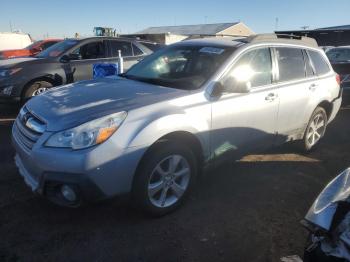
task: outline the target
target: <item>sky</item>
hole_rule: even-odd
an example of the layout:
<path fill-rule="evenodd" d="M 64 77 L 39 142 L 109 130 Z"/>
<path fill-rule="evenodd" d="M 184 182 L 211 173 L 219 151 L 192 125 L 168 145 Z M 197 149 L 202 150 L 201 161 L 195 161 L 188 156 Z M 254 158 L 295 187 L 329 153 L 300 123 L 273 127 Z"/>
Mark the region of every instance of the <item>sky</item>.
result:
<path fill-rule="evenodd" d="M 12 28 L 29 34 L 36 39 L 47 37 L 73 37 L 76 32 L 83 36 L 93 35 L 93 26 L 104 26 L 116 28 L 117 32 L 125 34 L 135 32 L 151 26 L 163 26 L 210 23 L 234 22 L 239 21 L 244 23 L 257 33 L 267 33 L 276 30 L 300 30 L 302 26 L 308 26 L 312 29 L 322 27 L 350 24 L 350 0 L 230 0 L 218 0 L 212 1 L 174 0 L 170 1 L 150 0 L 146 1 L 132 0 L 117 1 L 105 0 L 92 1 L 88 0 L 44 0 L 0 0 L 0 32 L 9 32 Z"/>

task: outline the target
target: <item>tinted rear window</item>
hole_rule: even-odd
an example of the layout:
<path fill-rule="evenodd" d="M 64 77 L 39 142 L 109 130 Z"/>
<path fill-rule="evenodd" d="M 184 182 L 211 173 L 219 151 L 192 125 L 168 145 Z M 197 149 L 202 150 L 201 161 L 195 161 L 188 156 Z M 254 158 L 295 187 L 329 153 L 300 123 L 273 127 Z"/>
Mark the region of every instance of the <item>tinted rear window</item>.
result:
<path fill-rule="evenodd" d="M 328 57 L 331 62 L 349 62 L 350 60 L 350 48 L 335 48 L 331 49 L 326 53 Z"/>
<path fill-rule="evenodd" d="M 293 48 L 286 48 L 282 47 L 284 48 L 276 48 L 278 62 L 279 68 L 279 81 L 287 81 L 301 79 L 305 77 L 305 66 L 303 54 L 301 49 Z"/>
<path fill-rule="evenodd" d="M 143 54 L 143 52 L 134 44 L 132 44 L 134 56 L 144 55 Z"/>
<path fill-rule="evenodd" d="M 131 43 L 126 41 L 110 41 L 112 56 L 113 57 L 118 57 L 118 50 L 122 51 L 121 52 L 121 56 L 125 57 L 126 56 L 133 56 L 132 47 L 131 48 Z"/>
<path fill-rule="evenodd" d="M 327 63 L 324 58 L 319 52 L 308 50 L 308 53 L 310 57 L 317 75 L 320 75 L 328 73 L 330 70 L 330 69 Z"/>

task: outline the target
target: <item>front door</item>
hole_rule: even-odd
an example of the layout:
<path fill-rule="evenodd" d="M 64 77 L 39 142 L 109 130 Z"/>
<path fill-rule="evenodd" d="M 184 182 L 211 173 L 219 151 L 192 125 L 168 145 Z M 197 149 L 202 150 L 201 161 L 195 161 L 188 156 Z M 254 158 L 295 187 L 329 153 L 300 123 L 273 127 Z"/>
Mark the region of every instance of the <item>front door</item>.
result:
<path fill-rule="evenodd" d="M 246 93 L 237 93 L 224 94 L 212 103 L 211 154 L 213 158 L 220 158 L 223 156 L 238 157 L 245 153 L 266 148 L 272 145 L 276 130 L 278 108 L 279 102 L 278 93 L 272 81 L 272 63 L 270 48 L 260 48 L 245 52 L 223 78 L 220 82 L 224 83 L 230 78 L 235 80 L 228 82 L 234 85 L 245 85 L 251 90 Z"/>
<path fill-rule="evenodd" d="M 98 41 L 90 42 L 81 46 L 72 52 L 81 56 L 81 59 L 77 60 L 73 60 L 66 64 L 66 69 L 65 69 L 67 77 L 67 82 L 74 82 L 84 80 L 88 80 L 93 78 L 93 65 L 101 63 L 108 63 L 109 61 L 106 54 L 106 46 L 105 41 L 100 40 Z"/>

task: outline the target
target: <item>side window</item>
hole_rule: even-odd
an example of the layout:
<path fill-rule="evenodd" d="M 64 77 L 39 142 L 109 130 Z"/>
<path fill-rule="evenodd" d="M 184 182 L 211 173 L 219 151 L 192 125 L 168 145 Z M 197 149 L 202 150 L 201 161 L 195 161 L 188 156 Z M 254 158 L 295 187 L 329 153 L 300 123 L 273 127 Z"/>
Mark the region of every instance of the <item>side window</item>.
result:
<path fill-rule="evenodd" d="M 132 44 L 133 50 L 133 52 L 134 56 L 138 56 L 143 55 L 143 52 L 134 44 Z"/>
<path fill-rule="evenodd" d="M 317 75 L 320 75 L 328 73 L 330 70 L 330 69 L 327 63 L 323 57 L 319 52 L 308 50 L 308 53 L 310 57 L 314 67 Z"/>
<path fill-rule="evenodd" d="M 57 43 L 58 42 L 48 42 L 44 43 L 41 47 L 42 47 L 42 50 L 44 50 Z"/>
<path fill-rule="evenodd" d="M 104 43 L 102 42 L 93 42 L 81 46 L 77 49 L 72 52 L 72 53 L 76 54 L 80 54 L 83 60 L 90 59 L 106 58 L 105 57 L 105 52 Z"/>
<path fill-rule="evenodd" d="M 238 84 L 243 83 L 248 87 L 251 88 L 272 84 L 272 63 L 270 49 L 268 48 L 262 48 L 250 51 L 249 51 L 240 58 L 225 78 L 233 78 L 233 82 Z"/>
<path fill-rule="evenodd" d="M 303 54 L 301 49 L 293 48 L 287 48 L 283 47 L 281 48 L 276 48 L 276 51 L 279 69 L 279 80 L 280 82 L 300 79 L 305 78 L 305 66 Z"/>
<path fill-rule="evenodd" d="M 311 65 L 310 59 L 306 51 L 307 50 L 303 50 L 304 58 L 305 62 L 305 66 L 306 76 L 309 77 L 314 76 L 315 74 Z"/>
<path fill-rule="evenodd" d="M 118 57 L 118 50 L 120 50 L 123 57 L 128 56 L 133 56 L 132 47 L 131 48 L 131 43 L 126 41 L 110 41 L 111 49 L 112 58 L 113 57 Z"/>

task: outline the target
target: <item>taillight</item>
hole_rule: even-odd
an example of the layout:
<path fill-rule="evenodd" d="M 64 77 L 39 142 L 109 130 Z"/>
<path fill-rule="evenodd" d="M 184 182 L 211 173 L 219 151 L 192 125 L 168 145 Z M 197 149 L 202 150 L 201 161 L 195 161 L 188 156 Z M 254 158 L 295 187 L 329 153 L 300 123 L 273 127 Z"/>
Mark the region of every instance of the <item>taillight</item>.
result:
<path fill-rule="evenodd" d="M 336 80 L 339 86 L 341 83 L 341 79 L 339 74 L 336 74 Z"/>

